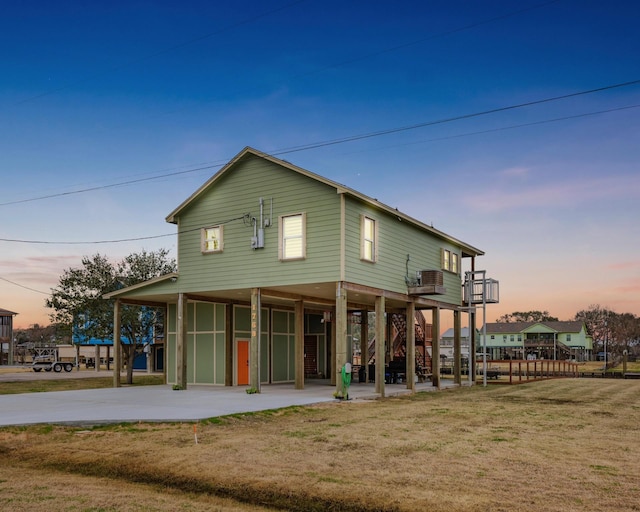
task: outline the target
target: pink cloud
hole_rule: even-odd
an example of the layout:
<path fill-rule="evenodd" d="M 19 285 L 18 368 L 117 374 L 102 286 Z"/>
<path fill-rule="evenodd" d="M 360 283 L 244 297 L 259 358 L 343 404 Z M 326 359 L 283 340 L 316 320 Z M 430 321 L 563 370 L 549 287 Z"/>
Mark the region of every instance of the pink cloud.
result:
<path fill-rule="evenodd" d="M 559 206 L 569 197 L 580 203 L 589 203 L 596 199 L 600 201 L 613 200 L 618 201 L 625 198 L 637 197 L 640 186 L 640 177 L 618 176 L 608 178 L 601 178 L 589 180 L 577 180 L 563 183 L 553 182 L 538 187 L 512 188 L 511 182 L 498 186 L 492 185 L 490 192 L 493 197 L 499 197 L 500 201 L 487 201 L 485 192 L 476 190 L 464 200 L 475 210 L 486 212 L 494 212 L 531 207 Z M 518 174 L 512 174 L 517 172 L 508 170 L 502 173 L 507 176 L 521 176 L 523 171 Z"/>
<path fill-rule="evenodd" d="M 608 269 L 613 270 L 627 270 L 636 268 L 640 268 L 640 260 L 636 260 L 638 261 L 630 261 L 614 263 L 607 266 Z"/>
<path fill-rule="evenodd" d="M 500 173 L 501 175 L 509 178 L 513 177 L 518 178 L 523 178 L 528 177 L 531 172 L 531 169 L 523 167 L 514 167 L 512 168 L 508 168 L 504 170 Z"/>

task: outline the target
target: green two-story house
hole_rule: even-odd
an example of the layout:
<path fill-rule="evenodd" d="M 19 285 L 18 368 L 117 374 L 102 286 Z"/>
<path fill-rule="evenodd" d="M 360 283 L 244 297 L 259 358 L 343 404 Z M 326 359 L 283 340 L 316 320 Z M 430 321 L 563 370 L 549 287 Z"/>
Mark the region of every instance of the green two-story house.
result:
<path fill-rule="evenodd" d="M 119 309 L 121 304 L 142 304 L 166 308 L 166 382 L 183 387 L 194 384 L 259 387 L 265 383 L 292 382 L 301 390 L 307 375 L 325 376 L 335 383 L 344 364 L 351 361 L 347 316 L 352 312 L 375 312 L 376 390 L 384 395 L 385 352 L 388 348 L 385 313 L 403 313 L 413 319 L 416 310 L 433 310 L 434 332 L 438 332 L 440 310 L 453 310 L 455 319 L 462 305 L 461 272 L 463 258 L 474 259 L 483 252 L 370 197 L 282 160 L 246 147 L 165 218 L 177 226 L 178 272 L 106 295 L 115 301 L 115 332 L 119 331 Z M 412 320 L 407 323 L 407 387 L 413 387 L 415 370 L 415 326 Z"/>
<path fill-rule="evenodd" d="M 583 321 L 544 321 L 537 322 L 486 323 L 486 340 L 481 336 L 477 348 L 479 352 L 486 346 L 487 357 L 494 360 L 513 359 L 541 359 L 587 361 L 591 359 L 593 350 L 593 339 L 588 333 Z"/>

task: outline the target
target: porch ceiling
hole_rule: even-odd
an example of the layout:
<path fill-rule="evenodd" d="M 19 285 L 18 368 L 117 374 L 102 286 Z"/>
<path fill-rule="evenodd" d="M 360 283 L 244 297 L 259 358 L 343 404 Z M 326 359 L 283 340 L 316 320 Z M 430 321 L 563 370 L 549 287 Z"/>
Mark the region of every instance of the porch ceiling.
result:
<path fill-rule="evenodd" d="M 295 301 L 302 300 L 309 307 L 316 306 L 320 309 L 330 309 L 335 305 L 336 295 L 336 282 L 331 282 L 302 284 L 261 288 L 261 295 L 263 304 L 292 306 Z M 385 296 L 386 309 L 403 309 L 412 298 L 407 295 L 364 287 L 345 283 L 349 309 L 374 309 L 376 296 L 381 295 Z M 217 301 L 225 303 L 251 303 L 251 288 L 239 288 L 237 289 L 190 291 L 186 293 L 191 300 L 202 300 Z M 146 294 L 142 297 L 122 298 L 123 302 L 155 304 L 160 303 L 175 303 L 178 299 L 178 293 L 160 293 L 156 294 Z M 416 307 L 423 308 L 438 305 L 446 309 L 452 309 L 452 305 L 440 304 L 433 300 L 413 297 L 416 302 Z"/>

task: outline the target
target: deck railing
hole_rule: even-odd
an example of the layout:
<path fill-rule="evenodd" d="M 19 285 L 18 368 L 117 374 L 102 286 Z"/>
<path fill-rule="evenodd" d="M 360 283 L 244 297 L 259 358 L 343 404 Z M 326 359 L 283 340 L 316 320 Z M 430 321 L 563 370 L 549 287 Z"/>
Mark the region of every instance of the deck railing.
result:
<path fill-rule="evenodd" d="M 514 384 L 554 378 L 579 377 L 578 364 L 570 361 L 554 360 L 487 360 L 487 383 Z M 483 361 L 477 362 L 478 374 L 475 380 L 482 380 L 484 377 L 484 372 Z"/>

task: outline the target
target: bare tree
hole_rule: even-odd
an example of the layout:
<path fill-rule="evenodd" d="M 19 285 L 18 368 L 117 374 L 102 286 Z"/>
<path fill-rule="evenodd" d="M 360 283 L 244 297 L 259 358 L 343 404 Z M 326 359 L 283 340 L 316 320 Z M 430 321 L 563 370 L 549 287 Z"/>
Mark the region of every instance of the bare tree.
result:
<path fill-rule="evenodd" d="M 516 312 L 506 314 L 498 318 L 495 322 L 501 323 L 524 322 L 535 322 L 558 321 L 558 318 L 550 316 L 548 311 L 536 311 Z"/>

